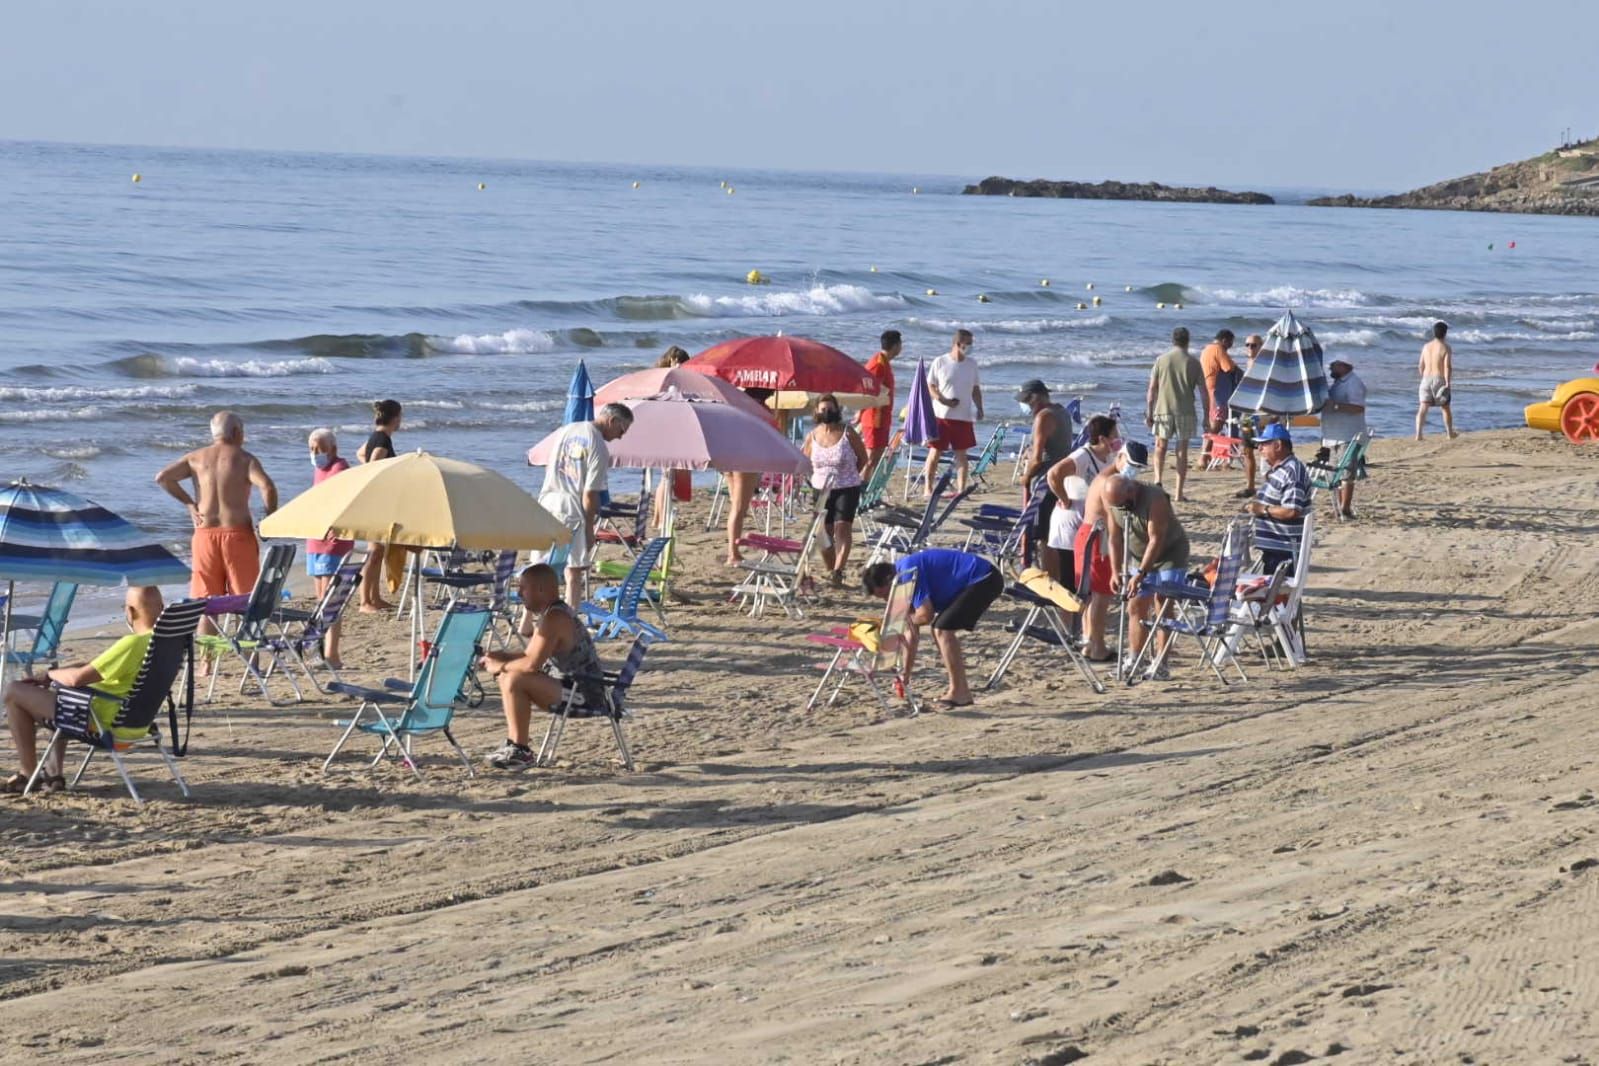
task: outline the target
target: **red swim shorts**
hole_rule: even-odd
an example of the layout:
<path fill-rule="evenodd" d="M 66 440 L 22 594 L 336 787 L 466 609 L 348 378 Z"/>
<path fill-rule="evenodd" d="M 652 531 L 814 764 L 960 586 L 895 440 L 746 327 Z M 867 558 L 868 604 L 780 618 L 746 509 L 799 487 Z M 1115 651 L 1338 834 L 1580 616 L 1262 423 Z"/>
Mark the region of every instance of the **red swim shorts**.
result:
<path fill-rule="evenodd" d="M 861 431 L 861 436 L 864 446 L 869 450 L 882 448 L 886 449 L 892 436 L 892 430 L 890 426 L 864 426 Z"/>
<path fill-rule="evenodd" d="M 1105 540 L 1101 540 L 1101 550 L 1095 551 L 1091 559 L 1086 557 L 1087 539 L 1093 529 L 1092 525 L 1085 523 L 1079 527 L 1074 542 L 1074 558 L 1076 565 L 1078 583 L 1082 581 L 1082 568 L 1086 565 L 1090 566 L 1091 593 L 1105 595 L 1112 595 L 1112 570 L 1109 556 L 1102 549 Z"/>
<path fill-rule="evenodd" d="M 974 423 L 967 421 L 937 419 L 938 439 L 928 445 L 939 450 L 960 451 L 970 450 L 976 446 Z"/>

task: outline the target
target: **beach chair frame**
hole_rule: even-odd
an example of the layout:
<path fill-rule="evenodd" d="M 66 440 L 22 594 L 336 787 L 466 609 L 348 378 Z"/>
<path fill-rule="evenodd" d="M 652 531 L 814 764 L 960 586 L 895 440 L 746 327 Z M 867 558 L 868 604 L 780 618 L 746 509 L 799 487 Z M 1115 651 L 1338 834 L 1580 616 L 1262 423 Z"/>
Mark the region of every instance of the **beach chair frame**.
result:
<path fill-rule="evenodd" d="M 729 600 L 747 608 L 752 617 L 761 617 L 769 604 L 781 606 L 788 618 L 803 619 L 804 612 L 800 602 L 808 576 L 811 559 L 819 538 L 826 535 L 822 528 L 824 513 L 819 510 L 813 513 L 804 535 L 797 543 L 766 539 L 754 543 L 763 550 L 760 558 L 739 563 L 745 575 L 729 592 Z M 793 555 L 792 562 L 783 561 L 783 556 Z"/>
<path fill-rule="evenodd" d="M 625 698 L 641 669 L 645 656 L 656 638 L 645 631 L 636 636 L 619 671 L 607 671 L 598 676 L 580 675 L 573 681 L 593 681 L 600 684 L 605 703 L 603 708 L 577 707 L 578 686 L 563 686 L 564 699 L 559 707 L 550 709 L 550 721 L 536 757 L 535 765 L 547 766 L 552 764 L 567 724 L 573 718 L 603 717 L 608 720 L 625 768 L 632 773 L 636 768 L 622 725 L 622 719 L 628 715 Z"/>
<path fill-rule="evenodd" d="M 26 675 L 32 677 L 35 665 L 43 663 L 53 667 L 58 665 L 60 640 L 68 620 L 79 586 L 69 582 L 54 582 L 44 608 L 33 629 L 35 637 L 32 647 L 27 651 L 10 650 L 9 643 L 18 632 L 25 632 L 31 627 L 18 625 L 14 616 L 12 626 L 5 634 L 8 646 L 0 649 L 0 654 L 4 654 L 4 666 L 21 665 Z M 6 671 L 0 668 L 0 682 L 3 682 Z"/>
<path fill-rule="evenodd" d="M 282 667 L 285 674 L 289 674 L 291 664 L 298 667 L 318 692 L 328 694 L 331 690 L 317 677 L 310 652 L 314 652 L 314 661 L 327 669 L 332 682 L 342 682 L 342 676 L 323 657 L 323 642 L 328 630 L 340 621 L 362 579 L 361 575 L 364 559 L 347 558 L 334 573 L 322 598 L 310 612 L 280 610 L 274 617 L 280 632 L 263 640 L 260 648 L 273 656 L 273 666 Z M 292 625 L 299 625 L 299 631 L 291 635 L 287 629 Z M 295 685 L 296 701 L 303 699 L 301 690 Z"/>
<path fill-rule="evenodd" d="M 199 637 L 198 642 L 205 651 L 218 653 L 212 667 L 206 698 L 208 704 L 213 699 L 217 682 L 222 673 L 222 657 L 231 651 L 245 667 L 238 686 L 241 695 L 251 679 L 257 684 L 264 699 L 275 707 L 302 700 L 303 696 L 292 674 L 285 671 L 284 676 L 295 693 L 293 701 L 275 699 L 267 683 L 267 672 L 257 663 L 257 654 L 270 639 L 268 628 L 280 612 L 282 594 L 296 551 L 295 543 L 271 544 L 265 552 L 257 581 L 233 630 L 219 626 L 217 634 Z"/>
<path fill-rule="evenodd" d="M 1231 684 L 1223 667 L 1229 661 L 1243 682 L 1250 680 L 1237 657 L 1225 653 L 1227 639 L 1233 627 L 1232 613 L 1237 583 L 1248 549 L 1248 522 L 1234 522 L 1226 531 L 1214 585 L 1195 585 L 1187 582 L 1167 584 L 1145 580 L 1140 590 L 1155 595 L 1160 606 L 1150 626 L 1151 634 L 1134 660 L 1125 680 L 1130 687 L 1145 677 L 1140 668 L 1147 659 L 1149 672 L 1156 672 L 1165 664 L 1178 637 L 1187 636 L 1199 647 L 1201 659 L 1224 686 Z M 1156 638 L 1162 630 L 1173 636 L 1151 656 L 1150 651 L 1160 643 Z"/>
<path fill-rule="evenodd" d="M 606 602 L 587 600 L 577 608 L 583 619 L 595 632 L 595 639 L 602 640 L 614 639 L 624 634 L 632 636 L 647 632 L 657 641 L 669 640 L 666 631 L 641 619 L 638 612 L 652 573 L 670 544 L 671 537 L 654 537 L 639 550 L 627 575 L 616 588 L 615 594 L 604 597 Z"/>

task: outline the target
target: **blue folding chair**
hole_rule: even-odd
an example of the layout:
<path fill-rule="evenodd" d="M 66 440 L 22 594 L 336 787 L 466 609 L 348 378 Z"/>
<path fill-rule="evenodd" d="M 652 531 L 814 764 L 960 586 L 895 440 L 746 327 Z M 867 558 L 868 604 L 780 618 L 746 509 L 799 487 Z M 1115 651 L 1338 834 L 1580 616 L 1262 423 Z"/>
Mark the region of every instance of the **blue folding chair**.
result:
<path fill-rule="evenodd" d="M 657 537 L 648 541 L 640 550 L 627 575 L 616 589 L 615 598 L 607 597 L 608 602 L 584 602 L 579 609 L 585 621 L 595 632 L 596 639 L 615 639 L 623 635 L 634 636 L 649 634 L 654 640 L 663 641 L 669 639 L 665 631 L 639 618 L 639 609 L 645 598 L 648 582 L 671 538 Z"/>
<path fill-rule="evenodd" d="M 6 649 L 5 654 L 5 665 L 21 665 L 30 677 L 35 666 L 42 663 L 54 666 L 59 663 L 59 645 L 78 587 L 75 583 L 57 582 L 53 586 L 43 614 L 37 620 L 34 643 L 28 651 Z M 26 627 L 17 625 L 14 617 L 11 632 L 24 631 Z"/>
<path fill-rule="evenodd" d="M 202 635 L 195 641 L 202 651 L 218 660 L 213 666 L 206 699 L 211 702 L 221 670 L 221 659 L 229 650 L 240 659 L 246 669 L 240 679 L 239 692 L 243 694 L 246 683 L 253 679 L 268 702 L 277 707 L 289 702 L 275 699 L 268 688 L 266 672 L 257 664 L 257 654 L 269 639 L 268 627 L 281 609 L 283 591 L 296 550 L 294 543 L 272 545 L 266 550 L 256 584 L 245 603 L 236 626 L 231 633 L 224 629 L 213 635 Z M 292 673 L 284 672 L 294 694 L 294 703 L 303 697 Z M 237 597 L 223 597 L 234 612 L 233 602 Z"/>
<path fill-rule="evenodd" d="M 1155 595 L 1165 606 L 1152 623 L 1150 637 L 1128 671 L 1126 679 L 1130 686 L 1143 678 L 1138 667 L 1156 644 L 1155 634 L 1165 631 L 1172 637 L 1155 653 L 1147 672 L 1149 676 L 1159 674 L 1178 636 L 1188 636 L 1198 645 L 1202 659 L 1225 686 L 1230 683 L 1220 664 L 1224 658 L 1230 660 L 1242 680 L 1247 682 L 1248 678 L 1237 658 L 1226 650 L 1226 641 L 1234 625 L 1231 617 L 1238 577 L 1248 550 L 1248 525 L 1236 521 L 1226 531 L 1214 585 L 1188 581 L 1164 583 L 1145 579 L 1140 591 Z"/>
<path fill-rule="evenodd" d="M 590 707 L 580 701 L 581 687 L 572 683 L 563 686 L 563 699 L 560 706 L 550 708 L 551 719 L 537 757 L 536 765 L 549 765 L 553 760 L 567 722 L 574 718 L 604 718 L 609 721 L 626 769 L 631 772 L 635 767 L 620 721 L 628 714 L 624 700 L 640 669 L 647 650 L 655 639 L 648 633 L 641 633 L 635 639 L 621 669 L 615 672 L 605 671 L 599 678 L 584 675 L 568 678 L 568 682 L 587 681 L 597 683 L 604 697 L 604 706 Z"/>
<path fill-rule="evenodd" d="M 480 652 L 480 642 L 490 620 L 489 610 L 478 606 L 456 605 L 447 609 L 414 682 L 388 678 L 381 690 L 339 682 L 330 683 L 329 690 L 361 701 L 356 715 L 348 722 L 335 722 L 346 728 L 322 766 L 324 773 L 356 730 L 382 738 L 382 746 L 370 765 L 376 767 L 390 753 L 421 779 L 412 756 L 412 739 L 440 732 L 465 766 L 469 776 L 475 776 L 471 763 L 449 730 L 467 676 Z M 383 706 L 402 708 L 393 718 L 383 712 Z M 364 720 L 370 708 L 373 721 Z"/>

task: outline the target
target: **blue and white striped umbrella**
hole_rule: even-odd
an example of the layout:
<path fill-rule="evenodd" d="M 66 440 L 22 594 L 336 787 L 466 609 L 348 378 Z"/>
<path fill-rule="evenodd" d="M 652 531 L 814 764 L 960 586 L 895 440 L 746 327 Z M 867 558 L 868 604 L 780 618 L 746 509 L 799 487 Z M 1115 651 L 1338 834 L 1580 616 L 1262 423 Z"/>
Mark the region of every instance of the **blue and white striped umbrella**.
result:
<path fill-rule="evenodd" d="M 1266 334 L 1265 349 L 1254 361 L 1230 399 L 1229 406 L 1236 410 L 1284 416 L 1317 413 L 1327 401 L 1328 388 L 1323 363 L 1322 350 L 1310 329 L 1299 322 L 1289 310 Z"/>
<path fill-rule="evenodd" d="M 81 585 L 140 586 L 188 582 L 191 569 L 147 533 L 97 504 L 69 492 L 20 481 L 0 490 L 0 580 L 53 582 L 62 581 Z"/>

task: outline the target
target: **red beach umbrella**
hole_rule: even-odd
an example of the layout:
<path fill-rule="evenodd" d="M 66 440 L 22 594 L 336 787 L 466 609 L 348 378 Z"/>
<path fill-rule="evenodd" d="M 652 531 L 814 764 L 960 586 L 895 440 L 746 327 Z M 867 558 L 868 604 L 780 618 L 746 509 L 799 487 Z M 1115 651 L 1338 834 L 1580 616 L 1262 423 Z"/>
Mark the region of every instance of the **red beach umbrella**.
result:
<path fill-rule="evenodd" d="M 810 339 L 788 336 L 762 336 L 728 341 L 703 351 L 684 364 L 685 368 L 716 376 L 737 387 L 808 392 L 877 395 L 876 383 L 861 364 L 835 348 Z"/>

